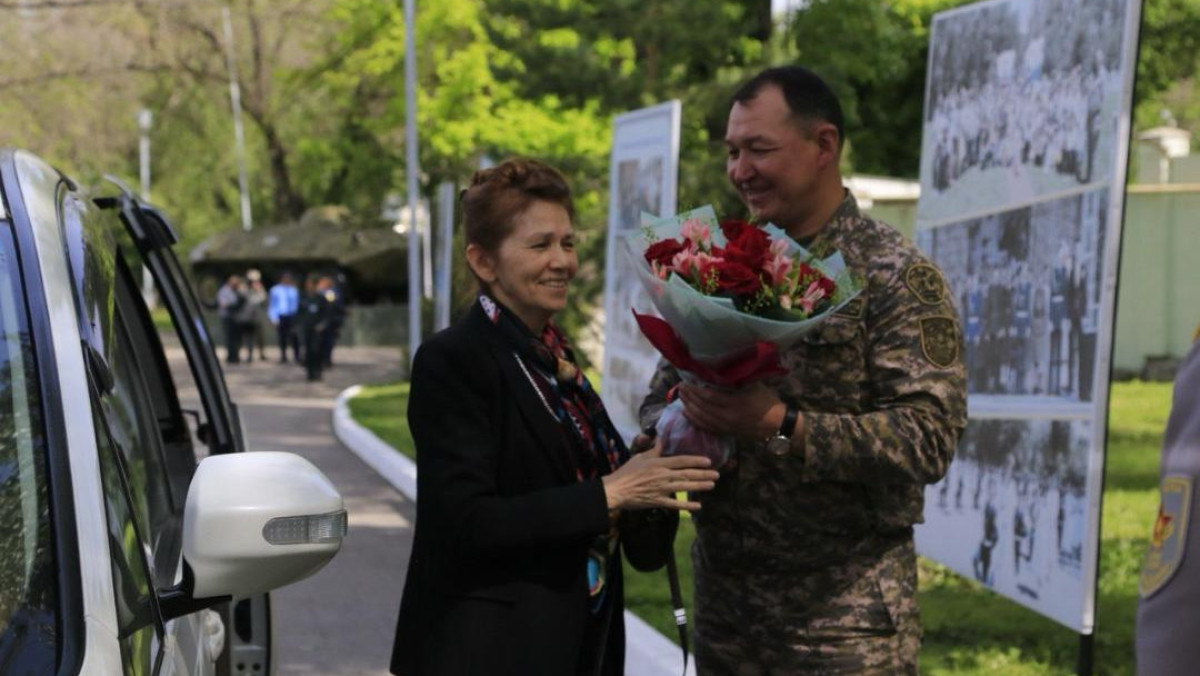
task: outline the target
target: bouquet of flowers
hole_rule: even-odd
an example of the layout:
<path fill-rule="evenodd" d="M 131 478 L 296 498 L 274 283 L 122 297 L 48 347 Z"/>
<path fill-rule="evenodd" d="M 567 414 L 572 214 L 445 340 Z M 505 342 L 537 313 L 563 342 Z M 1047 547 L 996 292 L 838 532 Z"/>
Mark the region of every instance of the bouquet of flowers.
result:
<path fill-rule="evenodd" d="M 644 214 L 642 232 L 625 235 L 620 242 L 662 319 L 633 311 L 641 332 L 687 381 L 734 388 L 783 372 L 778 355 L 857 295 L 863 286 L 852 278 L 839 252 L 819 259 L 773 225 L 757 226 L 741 220 L 719 221 L 710 205 L 672 217 L 658 219 Z M 732 456 L 733 441 L 694 429 L 682 414 L 682 402 L 674 401 L 663 412 L 656 429 L 666 455 L 685 453 L 708 456 L 718 468 Z"/>

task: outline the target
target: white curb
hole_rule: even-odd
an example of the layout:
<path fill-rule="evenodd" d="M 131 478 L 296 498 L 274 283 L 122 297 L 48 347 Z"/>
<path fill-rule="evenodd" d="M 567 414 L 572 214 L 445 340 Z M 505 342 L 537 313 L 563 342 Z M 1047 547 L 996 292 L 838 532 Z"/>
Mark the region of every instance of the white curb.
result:
<path fill-rule="evenodd" d="M 404 495 L 415 502 L 417 494 L 415 463 L 369 430 L 355 422 L 350 414 L 347 402 L 361 391 L 361 386 L 355 385 L 345 390 L 338 396 L 333 413 L 333 427 L 335 436 L 347 447 Z"/>
<path fill-rule="evenodd" d="M 350 415 L 347 401 L 361 392 L 361 387 L 356 385 L 346 389 L 338 396 L 332 417 L 334 434 L 343 444 L 409 499 L 416 501 L 416 466 L 414 462 L 355 421 Z M 678 646 L 631 612 L 625 610 L 626 640 L 626 676 L 679 676 L 682 656 Z M 686 676 L 695 676 L 694 662 L 689 660 Z"/>

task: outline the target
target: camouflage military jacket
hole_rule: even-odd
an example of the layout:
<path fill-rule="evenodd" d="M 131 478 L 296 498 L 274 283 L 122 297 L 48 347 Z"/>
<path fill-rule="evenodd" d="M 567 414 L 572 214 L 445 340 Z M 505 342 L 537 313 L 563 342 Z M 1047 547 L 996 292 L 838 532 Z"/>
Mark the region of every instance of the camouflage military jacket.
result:
<path fill-rule="evenodd" d="M 889 541 L 911 536 L 911 525 L 922 518 L 924 486 L 943 477 L 966 422 L 966 385 L 960 321 L 940 271 L 912 244 L 891 227 L 861 214 L 850 194 L 809 247 L 814 252 L 840 250 L 851 270 L 866 279 L 861 295 L 781 355 L 789 374 L 765 382 L 801 411 L 804 430 L 793 439 L 789 454 L 772 455 L 762 442 L 740 440 L 735 464 L 725 469 L 715 490 L 701 497 L 703 508 L 695 517 L 703 556 L 712 563 L 786 570 L 830 567 Z M 655 424 L 669 389 L 680 380 L 673 367 L 661 361 L 640 412 L 643 429 Z"/>

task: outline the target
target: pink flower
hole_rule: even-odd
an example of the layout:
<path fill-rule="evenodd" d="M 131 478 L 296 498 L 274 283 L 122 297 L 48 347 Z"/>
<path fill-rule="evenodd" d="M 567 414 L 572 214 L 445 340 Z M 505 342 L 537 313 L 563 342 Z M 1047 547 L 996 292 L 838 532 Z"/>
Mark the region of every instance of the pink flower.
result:
<path fill-rule="evenodd" d="M 769 252 L 773 257 L 786 256 L 788 247 L 788 242 L 784 239 L 781 238 L 772 240 L 769 248 Z"/>
<path fill-rule="evenodd" d="M 812 282 L 803 295 L 796 300 L 805 313 L 811 314 L 816 304 L 825 298 L 827 294 L 823 285 L 818 280 Z"/>
<path fill-rule="evenodd" d="M 699 219 L 689 219 L 682 224 L 680 233 L 680 237 L 693 243 L 694 247 L 699 247 L 703 249 L 707 249 L 711 239 L 711 235 L 710 228 L 702 223 Z"/>
<path fill-rule="evenodd" d="M 771 256 L 764 266 L 764 272 L 769 276 L 771 286 L 775 287 L 779 286 L 787 281 L 787 276 L 792 267 L 792 259 L 781 253 Z"/>
<path fill-rule="evenodd" d="M 671 261 L 670 266 L 676 273 L 685 276 L 691 276 L 695 263 L 697 252 L 689 249 L 684 249 L 676 254 Z"/>
<path fill-rule="evenodd" d="M 721 260 L 704 251 L 684 250 L 675 255 L 670 265 L 670 269 L 689 281 L 700 280 L 712 265 Z"/>

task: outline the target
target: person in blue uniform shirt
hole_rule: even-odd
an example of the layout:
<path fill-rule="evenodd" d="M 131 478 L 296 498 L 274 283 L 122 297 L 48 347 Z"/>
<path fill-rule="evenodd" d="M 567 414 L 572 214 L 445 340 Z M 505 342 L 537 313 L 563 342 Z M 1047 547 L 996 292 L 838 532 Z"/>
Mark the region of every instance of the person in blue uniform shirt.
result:
<path fill-rule="evenodd" d="M 280 362 L 286 364 L 289 346 L 295 362 L 300 363 L 300 352 L 299 337 L 296 331 L 295 321 L 299 310 L 300 294 L 293 277 L 290 273 L 285 272 L 281 276 L 280 281 L 271 287 L 269 294 L 268 318 L 276 328 L 280 352 Z"/>

